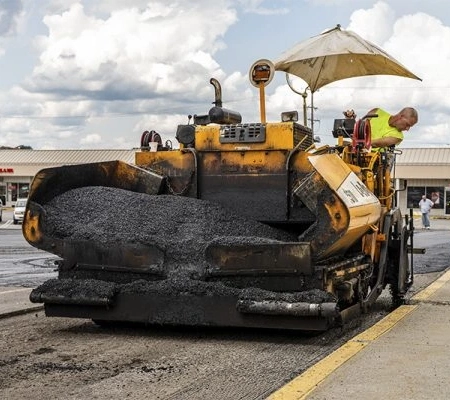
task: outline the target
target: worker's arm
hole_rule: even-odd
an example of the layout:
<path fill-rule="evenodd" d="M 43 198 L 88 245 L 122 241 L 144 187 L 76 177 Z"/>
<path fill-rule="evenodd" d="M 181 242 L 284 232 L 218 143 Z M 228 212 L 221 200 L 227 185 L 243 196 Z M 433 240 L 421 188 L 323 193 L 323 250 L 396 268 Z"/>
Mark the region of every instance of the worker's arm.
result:
<path fill-rule="evenodd" d="M 373 139 L 371 142 L 372 147 L 388 147 L 396 145 L 400 143 L 401 141 L 401 139 L 393 137 L 382 137 L 384 138 Z"/>

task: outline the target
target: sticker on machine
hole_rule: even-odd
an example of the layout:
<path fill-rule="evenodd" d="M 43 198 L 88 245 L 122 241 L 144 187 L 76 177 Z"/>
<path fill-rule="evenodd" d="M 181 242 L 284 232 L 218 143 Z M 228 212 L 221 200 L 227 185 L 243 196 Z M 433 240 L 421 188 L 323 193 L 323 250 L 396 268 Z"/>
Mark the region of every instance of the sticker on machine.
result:
<path fill-rule="evenodd" d="M 339 196 L 349 208 L 368 204 L 378 203 L 379 201 L 377 197 L 366 187 L 362 181 L 358 178 L 354 172 L 351 172 L 342 183 L 337 190 Z"/>

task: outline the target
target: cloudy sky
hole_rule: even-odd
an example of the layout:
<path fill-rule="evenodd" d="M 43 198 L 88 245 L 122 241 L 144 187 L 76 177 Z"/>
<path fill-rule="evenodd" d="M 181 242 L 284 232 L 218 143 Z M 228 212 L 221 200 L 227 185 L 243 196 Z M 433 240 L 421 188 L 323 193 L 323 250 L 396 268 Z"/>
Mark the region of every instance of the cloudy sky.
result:
<path fill-rule="evenodd" d="M 29 145 L 36 149 L 130 149 L 139 146 L 140 135 L 145 130 L 155 130 L 178 146 L 174 136 L 177 125 L 188 121 L 188 114 L 205 114 L 212 106 L 215 91 L 208 81 L 212 76 L 221 82 L 224 107 L 241 112 L 244 122 L 259 122 L 259 91 L 250 84 L 248 77 L 251 65 L 260 58 L 274 60 L 292 46 L 339 24 L 383 48 L 422 80 L 383 76 L 346 79 L 323 87 L 314 94 L 314 130 L 324 143 L 334 143 L 331 132 L 334 118 L 341 118 L 343 110 L 353 108 L 359 117 L 378 105 L 393 113 L 406 105 L 417 107 L 420 122 L 407 133 L 401 147 L 427 147 L 450 146 L 450 3 L 446 0 L 194 0 L 0 0 L 0 146 Z M 284 72 L 277 72 L 267 89 L 267 121 L 279 121 L 281 111 L 299 110 L 302 121 L 302 97 L 288 89 Z M 301 92 L 307 85 L 297 78 L 293 84 Z"/>

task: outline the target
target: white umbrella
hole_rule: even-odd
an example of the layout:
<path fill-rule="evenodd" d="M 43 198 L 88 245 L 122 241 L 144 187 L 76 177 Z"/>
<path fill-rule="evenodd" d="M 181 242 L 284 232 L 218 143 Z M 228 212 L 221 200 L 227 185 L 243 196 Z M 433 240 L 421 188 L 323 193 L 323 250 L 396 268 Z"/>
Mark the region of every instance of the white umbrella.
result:
<path fill-rule="evenodd" d="M 373 75 L 395 75 L 422 80 L 414 74 L 378 46 L 362 38 L 352 31 L 341 30 L 340 25 L 300 43 L 284 53 L 274 62 L 275 70 L 284 71 L 302 78 L 307 83 L 312 92 L 332 82 L 353 77 Z"/>
<path fill-rule="evenodd" d="M 332 82 L 348 78 L 373 75 L 393 75 L 422 80 L 414 74 L 382 49 L 351 31 L 341 30 L 340 24 L 336 27 L 321 34 L 299 43 L 285 52 L 274 62 L 275 70 L 282 71 L 300 77 L 308 84 L 311 93 Z"/>

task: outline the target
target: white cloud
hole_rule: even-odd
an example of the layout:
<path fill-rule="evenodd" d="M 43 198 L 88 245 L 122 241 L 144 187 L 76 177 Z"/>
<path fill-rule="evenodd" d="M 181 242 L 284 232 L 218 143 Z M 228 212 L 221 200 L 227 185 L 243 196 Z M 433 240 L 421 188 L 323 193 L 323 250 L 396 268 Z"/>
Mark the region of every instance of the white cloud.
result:
<path fill-rule="evenodd" d="M 426 139 L 445 141 L 446 125 L 450 110 L 450 101 L 446 95 L 450 82 L 448 76 L 450 28 L 449 18 L 435 2 L 424 3 L 417 0 L 375 1 L 347 1 L 321 0 L 303 2 L 284 0 L 275 3 L 265 0 L 201 0 L 194 2 L 187 0 L 98 0 L 43 0 L 37 8 L 32 0 L 24 0 L 22 9 L 11 13 L 10 33 L 0 38 L 0 49 L 5 42 L 4 71 L 17 69 L 17 64 L 34 66 L 29 75 L 21 80 L 3 84 L 6 89 L 0 92 L 1 110 L 0 145 L 29 144 L 36 148 L 111 148 L 115 146 L 130 148 L 138 145 L 140 132 L 151 127 L 174 141 L 176 126 L 187 121 L 187 114 L 205 114 L 212 105 L 214 91 L 208 80 L 212 77 L 218 79 L 222 86 L 224 107 L 240 112 L 245 122 L 259 121 L 258 90 L 248 82 L 248 70 L 254 59 L 280 54 L 293 43 L 306 39 L 340 23 L 383 48 L 423 79 L 422 83 L 414 80 L 388 77 L 359 78 L 337 82 L 320 89 L 314 96 L 316 127 L 319 134 L 331 139 L 332 120 L 340 117 L 343 110 L 354 107 L 359 117 L 375 106 L 382 106 L 393 113 L 406 104 L 419 108 L 419 124 L 413 128 L 403 145 L 416 144 L 414 132 L 423 132 Z M 302 97 L 289 91 L 282 76 L 277 78 L 266 88 L 268 120 L 279 120 L 280 112 L 298 108 L 302 120 Z M 17 44 L 36 43 L 36 54 L 24 51 L 20 59 Z M 22 30 L 20 42 L 10 42 L 20 26 Z M 27 16 L 27 23 L 17 24 Z M 15 51 L 15 58 L 9 58 Z"/>
<path fill-rule="evenodd" d="M 101 135 L 97 134 L 90 134 L 80 139 L 80 141 L 79 141 L 81 145 L 88 145 L 102 143 L 102 139 Z"/>
<path fill-rule="evenodd" d="M 283 4 L 290 3 L 285 1 L 280 1 L 276 2 L 264 0 L 237 0 L 237 2 L 242 8 L 244 12 L 249 13 L 253 13 L 263 15 L 283 15 L 289 13 L 289 7 L 283 7 Z"/>
<path fill-rule="evenodd" d="M 9 36 L 17 34 L 18 25 L 23 14 L 23 6 L 21 0 L 17 0 L 15 1 L 4 1 L 0 2 L 0 36 Z"/>
<path fill-rule="evenodd" d="M 163 95 L 169 93 L 184 92 L 180 89 L 196 90 L 202 83 L 202 77 L 206 74 L 216 73 L 221 69 L 211 56 L 223 46 L 219 38 L 236 19 L 235 11 L 226 8 L 220 10 L 221 19 L 213 18 L 219 11 L 218 6 L 201 9 L 193 5 L 189 8 L 179 9 L 175 3 L 167 3 L 151 2 L 143 11 L 136 8 L 121 9 L 113 12 L 108 18 L 104 19 L 87 15 L 81 4 L 73 4 L 68 11 L 58 15 L 45 16 L 44 21 L 49 30 L 49 35 L 40 41 L 41 50 L 40 63 L 35 69 L 28 83 L 30 90 L 82 96 L 87 98 L 130 97 L 129 90 L 133 90 L 134 98 Z"/>
<path fill-rule="evenodd" d="M 13 1 L 4 1 L 0 2 L 0 57 L 5 54 L 5 46 L 7 48 L 8 38 L 13 37 L 19 33 L 22 22 L 24 14 L 23 9 L 22 1 L 18 0 Z"/>
<path fill-rule="evenodd" d="M 364 39 L 380 45 L 390 38 L 393 33 L 393 26 L 395 22 L 395 12 L 386 2 L 381 1 L 374 3 L 373 8 L 356 10 L 352 14 L 350 18 L 350 23 L 347 27 L 347 29 L 357 32 L 364 32 Z"/>

